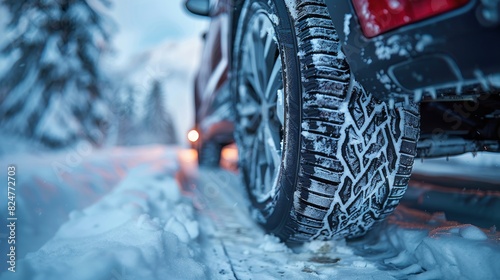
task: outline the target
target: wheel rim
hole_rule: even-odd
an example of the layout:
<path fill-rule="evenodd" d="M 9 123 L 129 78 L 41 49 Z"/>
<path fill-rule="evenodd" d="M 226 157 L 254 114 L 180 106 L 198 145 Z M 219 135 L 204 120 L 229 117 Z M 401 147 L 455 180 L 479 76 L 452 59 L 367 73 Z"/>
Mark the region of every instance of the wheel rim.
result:
<path fill-rule="evenodd" d="M 248 158 L 244 159 L 246 163 L 242 167 L 246 173 L 249 186 L 254 198 L 259 202 L 263 202 L 272 197 L 275 192 L 279 172 L 281 164 L 284 115 L 284 104 L 281 57 L 279 53 L 274 26 L 268 16 L 263 12 L 255 14 L 248 22 L 248 29 L 243 38 L 242 42 L 240 66 L 238 76 L 238 99 L 237 108 L 245 149 L 249 149 Z"/>

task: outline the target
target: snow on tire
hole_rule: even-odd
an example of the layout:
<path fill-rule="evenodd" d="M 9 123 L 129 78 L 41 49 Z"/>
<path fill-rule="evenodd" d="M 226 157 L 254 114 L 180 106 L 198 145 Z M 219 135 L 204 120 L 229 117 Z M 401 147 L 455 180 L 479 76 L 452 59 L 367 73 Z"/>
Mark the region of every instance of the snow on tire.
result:
<path fill-rule="evenodd" d="M 391 109 L 386 103 L 376 100 L 359 85 L 351 74 L 334 27 L 323 1 L 269 1 L 246 1 L 239 20 L 233 52 L 233 67 L 238 71 L 233 80 L 233 88 L 236 92 L 237 132 L 236 138 L 240 153 L 240 164 L 243 180 L 249 190 L 256 218 L 270 232 L 287 241 L 296 242 L 337 237 L 354 237 L 362 235 L 376 223 L 384 218 L 394 210 L 407 187 L 416 151 L 419 129 L 419 114 L 417 104 L 397 104 Z M 269 46 L 266 36 L 252 30 L 266 26 L 266 20 L 264 14 L 269 20 L 279 53 L 276 58 L 280 61 L 282 82 L 275 94 L 278 100 L 283 99 L 283 117 L 268 113 L 265 108 L 274 106 L 273 98 L 260 103 L 262 110 L 243 110 L 250 106 L 249 97 L 258 85 L 248 80 L 257 77 L 265 81 L 267 71 L 258 71 L 259 67 L 250 67 L 259 61 L 257 41 L 262 40 L 264 46 Z M 258 154 L 270 150 L 277 146 L 280 163 L 274 165 Z M 259 129 L 279 122 L 281 131 L 268 129 L 259 134 Z M 281 145 L 270 144 L 277 136 L 281 141 Z M 244 39 L 253 32 L 257 33 L 251 40 Z M 264 54 L 261 61 L 271 61 Z M 265 131 L 276 131 L 267 137 Z M 264 85 L 276 83 L 269 79 Z M 257 119 L 256 114 L 264 115 Z M 276 67 L 277 63 L 268 63 Z M 279 103 L 276 112 L 280 112 Z"/>

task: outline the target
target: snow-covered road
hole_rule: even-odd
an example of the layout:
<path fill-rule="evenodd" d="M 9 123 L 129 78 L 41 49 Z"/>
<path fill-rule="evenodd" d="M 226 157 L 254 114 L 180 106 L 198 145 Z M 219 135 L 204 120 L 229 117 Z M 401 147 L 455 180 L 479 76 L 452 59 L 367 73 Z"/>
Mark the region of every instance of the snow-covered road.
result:
<path fill-rule="evenodd" d="M 16 273 L 9 272 L 3 260 L 1 279 L 287 279 L 500 279 L 500 234 L 494 228 L 485 229 L 446 220 L 445 215 L 438 213 L 430 214 L 401 205 L 386 221 L 365 237 L 355 240 L 316 241 L 292 248 L 280 243 L 275 237 L 265 234 L 250 217 L 244 190 L 235 173 L 222 169 L 197 169 L 195 152 L 174 147 L 153 146 L 145 147 L 71 151 L 65 153 L 46 155 L 28 155 L 0 159 L 1 165 L 16 164 L 18 169 L 17 210 L 18 219 Z M 6 258 L 7 250 L 5 233 L 0 238 L 1 258 Z M 496 209 L 497 193 L 490 192 L 493 203 L 487 204 Z M 416 191 L 413 197 L 422 200 L 426 193 Z M 1 209 L 2 221 L 6 221 L 6 211 Z M 4 180 L 5 174 L 0 174 L 0 180 Z"/>
<path fill-rule="evenodd" d="M 236 174 L 220 169 L 202 169 L 193 174 L 194 168 L 185 166 L 181 161 L 182 169 L 190 173 L 183 185 L 191 194 L 199 210 L 201 220 L 205 220 L 214 227 L 208 238 L 216 239 L 224 249 L 225 255 L 221 258 L 229 260 L 232 270 L 230 274 L 237 279 L 372 279 L 405 279 L 409 278 L 422 279 L 500 279 L 500 267 L 496 264 L 500 258 L 500 235 L 495 229 L 483 230 L 471 225 L 448 221 L 443 213 L 430 214 L 401 205 L 387 221 L 363 238 L 353 240 L 315 241 L 299 247 L 289 248 L 272 236 L 266 235 L 250 217 L 245 192 Z M 495 193 L 491 193 L 491 210 L 496 210 L 500 197 Z M 407 202 L 413 202 L 410 196 Z M 492 214 L 497 218 L 499 214 Z"/>

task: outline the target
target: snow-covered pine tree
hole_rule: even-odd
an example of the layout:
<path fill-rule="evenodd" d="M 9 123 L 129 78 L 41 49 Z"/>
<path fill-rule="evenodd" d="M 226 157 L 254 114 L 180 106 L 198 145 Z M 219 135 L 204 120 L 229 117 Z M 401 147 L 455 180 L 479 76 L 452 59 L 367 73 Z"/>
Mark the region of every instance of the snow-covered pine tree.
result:
<path fill-rule="evenodd" d="M 97 142 L 103 140 L 103 130 L 108 112 L 107 106 L 104 101 L 102 87 L 104 79 L 99 68 L 100 56 L 109 39 L 108 22 L 96 7 L 109 7 L 110 3 L 106 0 L 2 0 L 2 4 L 10 11 L 11 19 L 8 26 L 14 35 L 2 50 L 2 54 L 15 59 L 9 70 L 0 79 L 0 124 L 4 130 L 34 139 L 53 147 L 63 146 L 81 138 Z"/>
<path fill-rule="evenodd" d="M 172 144 L 177 143 L 177 140 L 174 125 L 170 116 L 166 109 L 165 102 L 164 93 L 162 89 L 162 85 L 159 81 L 155 80 L 152 83 L 152 88 L 146 104 L 147 109 L 143 123 L 145 129 L 151 138 L 146 141 L 152 143 Z"/>
<path fill-rule="evenodd" d="M 136 107 L 136 93 L 132 86 L 127 85 L 122 88 L 120 94 L 120 101 L 118 106 L 116 106 L 117 111 L 115 114 L 118 118 L 117 125 L 118 123 L 118 138 L 116 142 L 117 145 L 124 146 L 132 144 L 134 142 L 130 139 L 137 136 L 137 132 L 136 134 L 138 124 L 135 107 Z"/>

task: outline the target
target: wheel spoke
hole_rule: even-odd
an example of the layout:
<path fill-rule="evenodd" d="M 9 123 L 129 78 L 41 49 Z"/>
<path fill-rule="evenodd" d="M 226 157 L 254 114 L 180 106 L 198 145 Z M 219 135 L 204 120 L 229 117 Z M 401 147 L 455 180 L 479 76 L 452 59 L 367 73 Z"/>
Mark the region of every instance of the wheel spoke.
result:
<path fill-rule="evenodd" d="M 282 67 L 281 61 L 281 57 L 279 55 L 272 67 L 272 69 L 266 89 L 265 93 L 266 99 L 272 107 L 276 105 L 277 93 L 278 89 L 282 87 L 281 67 Z"/>
<path fill-rule="evenodd" d="M 261 68 L 263 69 L 263 73 L 265 78 L 268 79 L 270 74 L 269 70 L 272 68 L 276 58 L 277 54 L 277 46 L 273 37 L 275 36 L 274 32 L 272 32 L 273 28 L 270 22 L 267 22 L 267 24 L 264 24 L 263 28 L 265 33 L 265 42 L 263 42 L 263 55 L 265 67 Z"/>
<path fill-rule="evenodd" d="M 247 80 L 246 83 L 239 86 L 239 97 L 244 103 L 246 107 L 246 104 L 253 105 L 257 107 L 259 107 L 262 102 L 261 97 L 256 91 L 252 84 L 251 84 L 249 80 Z"/>
<path fill-rule="evenodd" d="M 268 162 L 265 156 L 265 146 L 263 146 L 264 138 L 263 131 L 259 128 L 257 132 L 254 151 L 255 153 L 255 181 L 256 187 L 260 194 L 266 193 L 266 188 L 267 186 L 265 178 L 267 172 L 268 166 Z"/>
<path fill-rule="evenodd" d="M 253 99 L 253 101 L 259 104 L 261 103 L 261 98 L 262 94 L 260 94 L 261 88 L 257 80 L 253 71 L 253 66 L 251 67 L 246 67 L 242 69 L 241 73 L 237 74 L 243 79 L 243 83 L 240 84 L 238 88 L 240 93 L 244 92 L 244 94 Z M 254 65 L 248 51 L 245 51 L 245 55 L 244 55 L 242 60 L 244 65 Z"/>
<path fill-rule="evenodd" d="M 258 140 L 256 136 L 253 141 L 251 145 L 252 154 L 251 152 L 252 157 L 250 162 L 252 163 L 253 162 L 255 164 L 250 164 L 250 174 L 249 178 L 252 186 L 256 186 L 260 185 L 258 181 L 259 181 L 259 174 L 258 176 L 259 170 L 259 166 L 258 162 L 259 152 Z"/>
<path fill-rule="evenodd" d="M 260 108 L 254 104 L 250 103 L 245 104 L 247 105 L 240 104 L 237 106 L 239 113 L 240 116 L 244 118 L 252 117 L 252 116 L 261 114 L 260 113 Z"/>
<path fill-rule="evenodd" d="M 262 125 L 264 131 L 266 148 L 268 155 L 272 161 L 273 165 L 276 166 L 280 164 L 281 160 L 281 139 L 279 129 L 273 126 L 271 122 L 267 122 Z"/>
<path fill-rule="evenodd" d="M 256 79 L 256 83 L 258 83 L 259 93 L 263 93 L 266 78 L 265 75 L 265 70 L 266 72 L 265 66 L 263 62 L 264 52 L 264 48 L 261 35 L 262 29 L 262 24 L 260 19 L 254 25 L 254 29 L 252 30 L 253 40 L 249 43 L 252 45 L 251 50 L 252 60 L 253 64 L 253 74 Z"/>
<path fill-rule="evenodd" d="M 262 66 L 259 62 L 259 57 L 257 53 L 257 47 L 255 42 L 249 42 L 252 46 L 249 51 L 250 58 L 251 72 L 251 77 L 249 77 L 249 80 L 256 91 L 259 95 L 262 95 L 263 93 L 261 73 L 260 67 Z"/>

